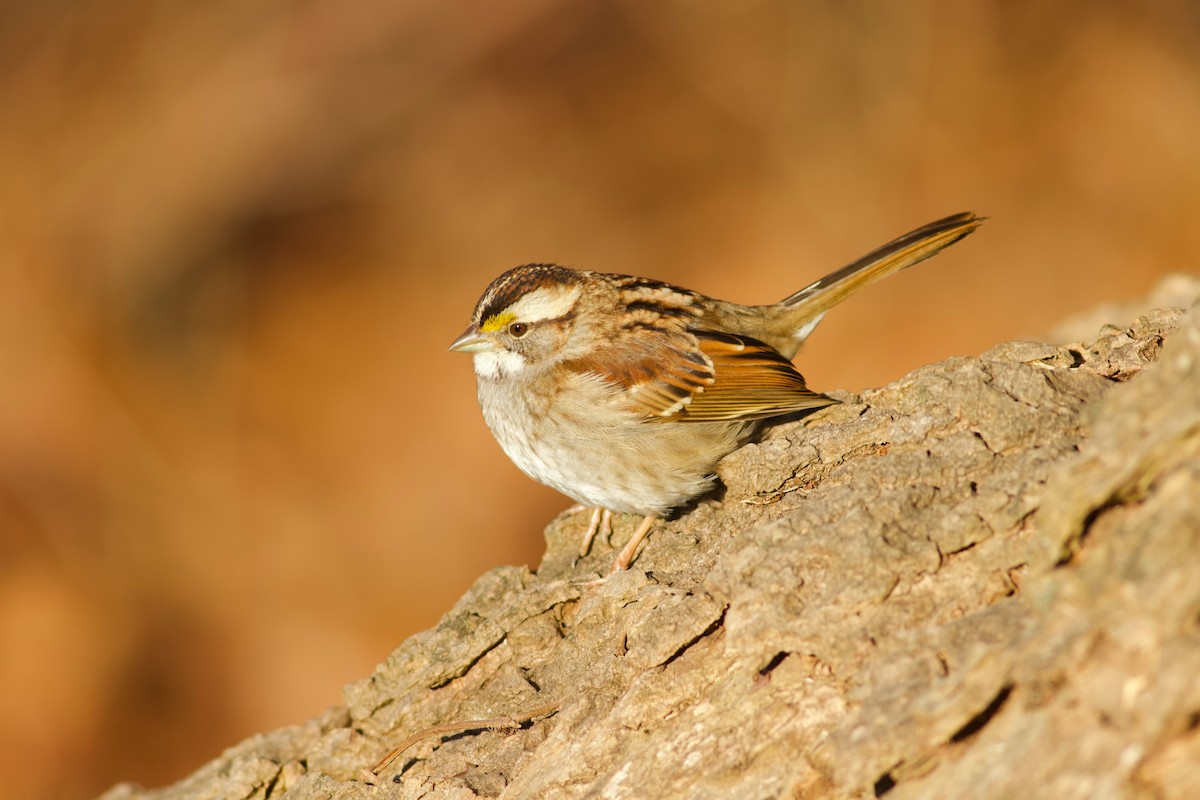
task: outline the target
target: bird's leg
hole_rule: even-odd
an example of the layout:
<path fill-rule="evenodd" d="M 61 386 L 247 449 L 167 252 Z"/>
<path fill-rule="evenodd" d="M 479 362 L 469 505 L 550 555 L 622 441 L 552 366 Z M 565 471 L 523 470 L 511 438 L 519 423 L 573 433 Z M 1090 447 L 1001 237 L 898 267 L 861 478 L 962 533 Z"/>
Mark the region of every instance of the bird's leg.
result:
<path fill-rule="evenodd" d="M 641 541 L 647 536 L 657 519 L 657 515 L 649 514 L 643 519 L 629 541 L 613 561 L 611 572 L 615 573 L 627 569 L 634 556 Z"/>
<path fill-rule="evenodd" d="M 593 511 L 589 524 L 581 541 L 579 556 L 583 557 L 587 555 L 596 533 L 600 533 L 606 544 L 610 544 L 612 531 L 611 518 L 612 512 L 607 509 L 596 507 Z M 579 506 L 574 510 L 583 510 L 587 507 Z"/>

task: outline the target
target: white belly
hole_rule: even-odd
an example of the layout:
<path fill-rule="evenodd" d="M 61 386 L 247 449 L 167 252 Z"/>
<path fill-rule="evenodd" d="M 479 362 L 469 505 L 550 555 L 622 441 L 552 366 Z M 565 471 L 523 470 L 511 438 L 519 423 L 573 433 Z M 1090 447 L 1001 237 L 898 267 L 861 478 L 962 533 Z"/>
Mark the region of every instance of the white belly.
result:
<path fill-rule="evenodd" d="M 539 396 L 516 387 L 511 382 L 480 379 L 479 394 L 485 420 L 505 452 L 523 472 L 584 505 L 626 513 L 665 515 L 671 509 L 709 491 L 716 480 L 712 473 L 717 461 L 740 444 L 752 428 L 752 423 L 696 423 L 635 421 L 612 407 L 612 403 L 566 404 L 558 397 Z"/>

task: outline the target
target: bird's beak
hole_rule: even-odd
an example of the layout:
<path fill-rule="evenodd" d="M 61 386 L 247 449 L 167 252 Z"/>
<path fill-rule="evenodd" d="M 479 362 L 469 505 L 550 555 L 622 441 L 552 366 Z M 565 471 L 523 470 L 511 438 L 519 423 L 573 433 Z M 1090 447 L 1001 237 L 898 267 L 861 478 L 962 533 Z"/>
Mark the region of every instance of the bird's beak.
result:
<path fill-rule="evenodd" d="M 492 348 L 492 343 L 490 339 L 479 332 L 474 324 L 472 325 L 450 345 L 449 350 L 454 352 L 473 353 L 484 351 Z"/>

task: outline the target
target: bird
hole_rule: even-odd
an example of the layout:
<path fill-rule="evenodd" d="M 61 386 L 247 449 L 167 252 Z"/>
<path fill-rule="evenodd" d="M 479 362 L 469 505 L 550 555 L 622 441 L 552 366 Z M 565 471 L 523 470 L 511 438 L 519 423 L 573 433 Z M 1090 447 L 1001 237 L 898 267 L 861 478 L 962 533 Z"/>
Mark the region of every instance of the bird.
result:
<path fill-rule="evenodd" d="M 611 533 L 611 513 L 639 514 L 643 520 L 611 564 L 612 573 L 628 568 L 655 523 L 713 490 L 717 462 L 752 439 L 765 420 L 815 410 L 838 402 L 809 388 L 791 360 L 828 310 L 869 284 L 926 259 L 975 231 L 986 219 L 965 211 L 936 221 L 902 235 L 772 305 L 742 305 L 649 278 L 574 269 L 550 263 L 532 263 L 510 269 L 493 280 L 476 303 L 467 330 L 450 344 L 450 351 L 472 354 L 482 415 L 501 448 L 525 474 L 594 510 L 579 551 L 585 556 L 598 529 Z"/>

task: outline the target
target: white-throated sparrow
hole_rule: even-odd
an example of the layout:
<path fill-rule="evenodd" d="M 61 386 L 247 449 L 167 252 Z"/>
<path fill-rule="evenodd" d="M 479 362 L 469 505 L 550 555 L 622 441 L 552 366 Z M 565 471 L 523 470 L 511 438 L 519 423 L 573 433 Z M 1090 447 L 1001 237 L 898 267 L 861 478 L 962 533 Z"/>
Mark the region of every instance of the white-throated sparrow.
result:
<path fill-rule="evenodd" d="M 868 284 L 929 257 L 975 230 L 984 220 L 966 212 L 936 221 L 898 238 L 773 305 L 743 306 L 650 279 L 570 269 L 551 264 L 530 264 L 507 271 L 492 282 L 475 306 L 470 326 L 449 349 L 473 354 L 483 417 L 505 452 L 526 474 L 595 510 L 580 552 L 585 552 L 599 524 L 607 524 L 607 512 L 636 513 L 645 518 L 613 564 L 614 571 L 626 568 L 656 519 L 712 489 L 716 462 L 746 442 L 763 419 L 833 404 L 835 400 L 809 390 L 790 360 L 828 310 Z"/>

